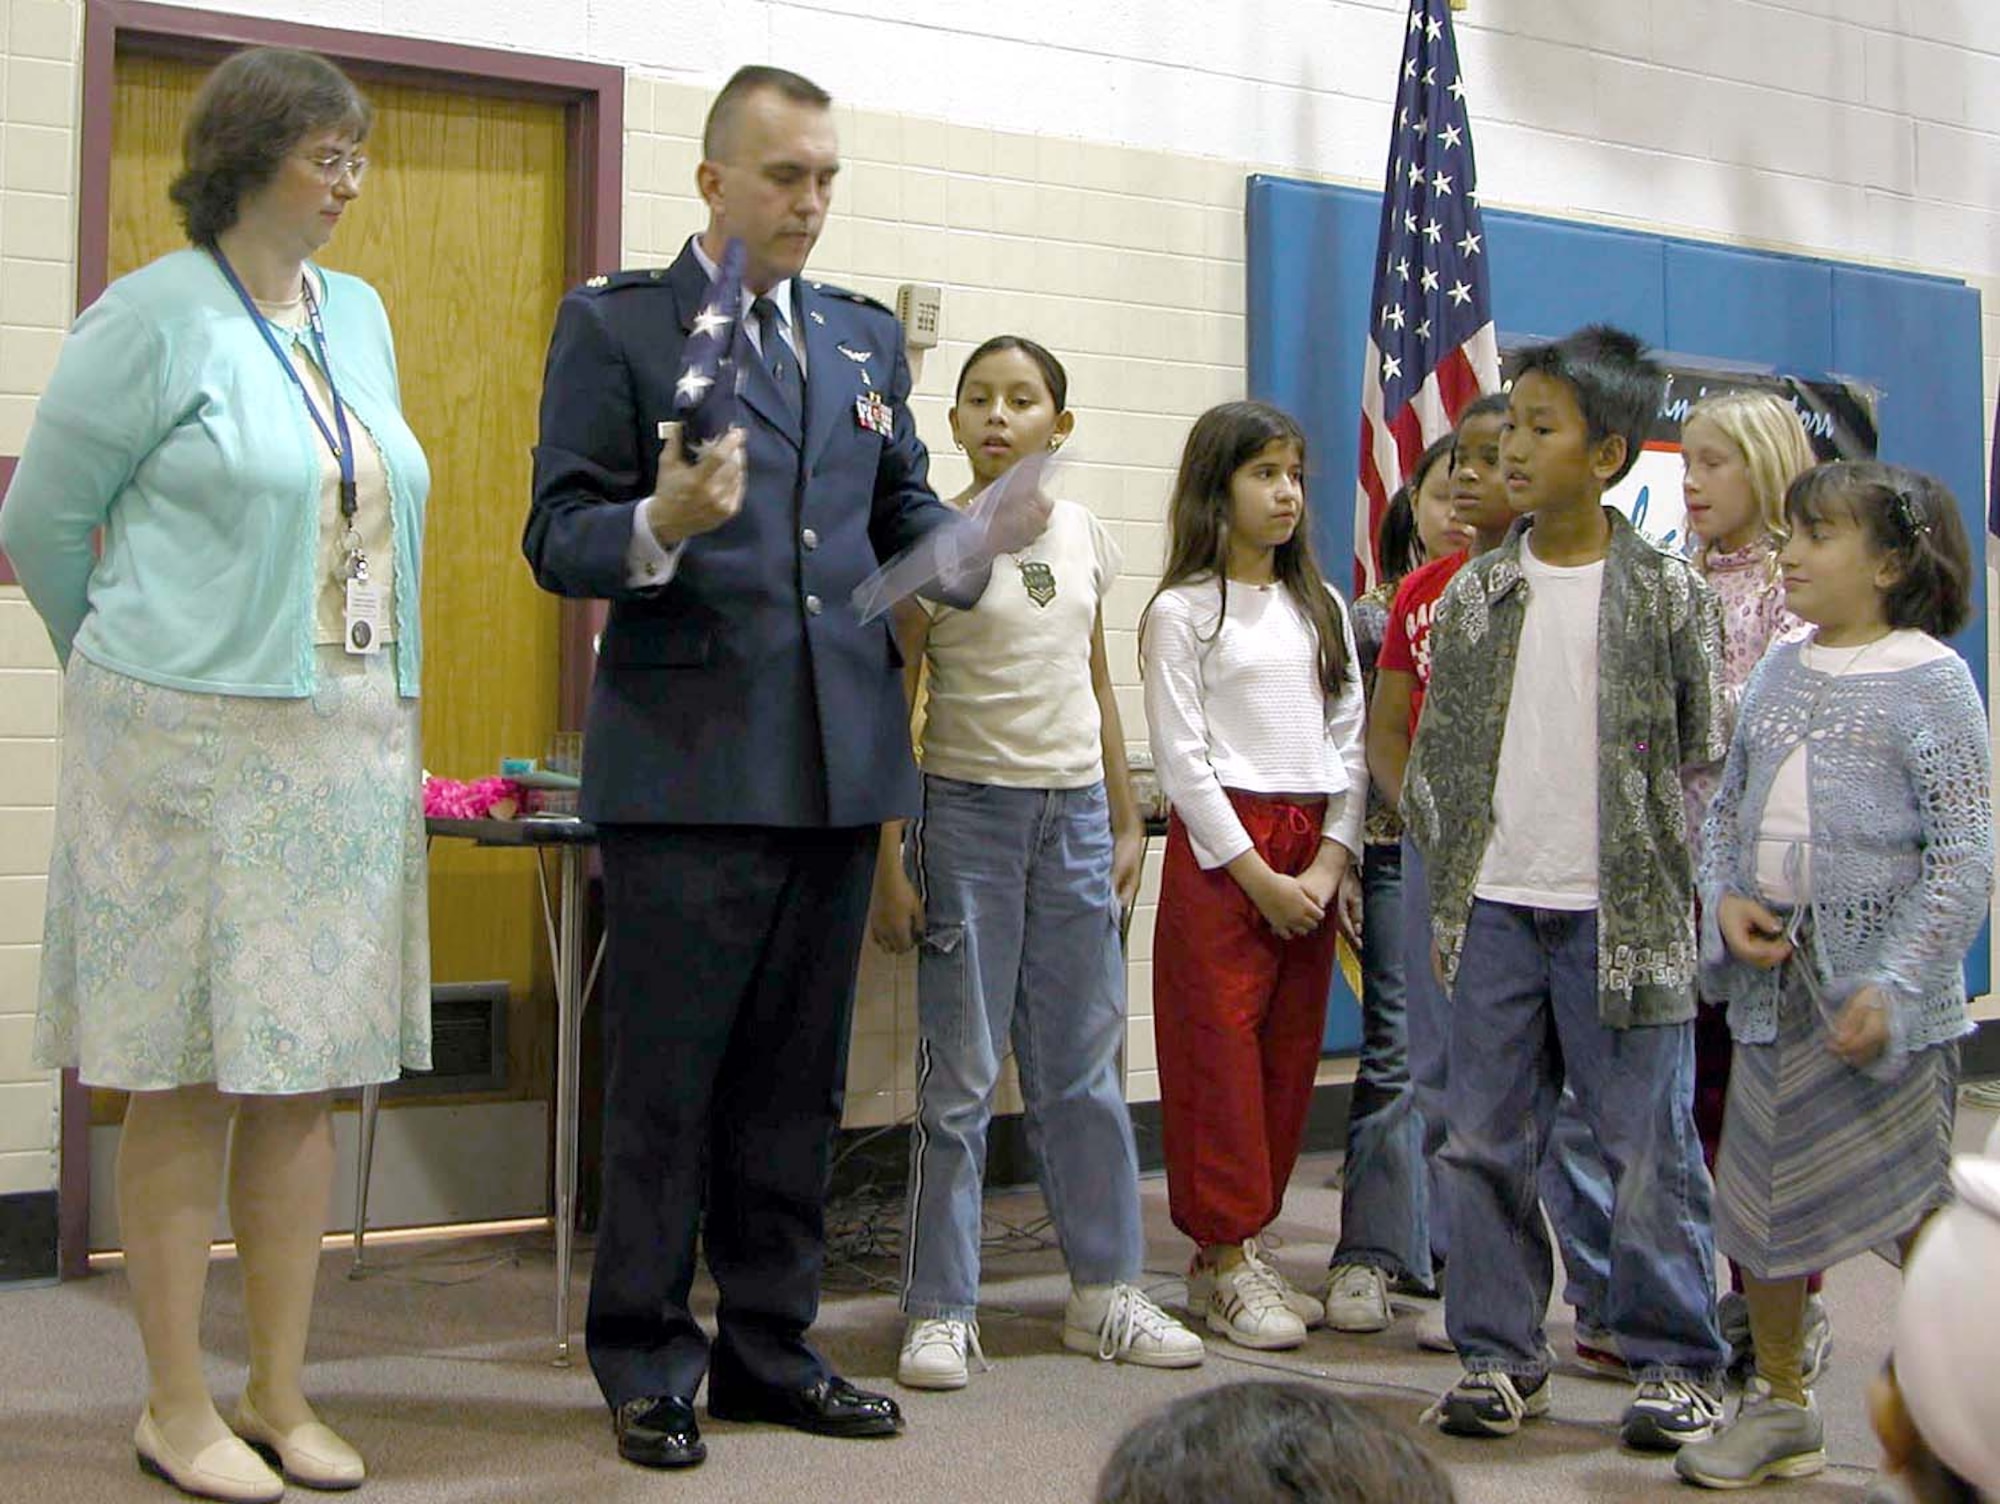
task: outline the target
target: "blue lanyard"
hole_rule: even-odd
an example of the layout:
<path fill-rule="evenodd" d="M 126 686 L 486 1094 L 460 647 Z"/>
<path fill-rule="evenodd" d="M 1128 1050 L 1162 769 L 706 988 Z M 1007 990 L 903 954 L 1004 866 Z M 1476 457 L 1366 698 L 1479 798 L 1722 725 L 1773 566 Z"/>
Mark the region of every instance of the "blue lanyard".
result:
<path fill-rule="evenodd" d="M 343 519 L 351 525 L 359 508 L 353 453 L 345 408 L 338 392 L 328 355 L 321 312 L 308 275 L 303 280 L 305 305 L 320 370 L 325 376 L 332 401 L 335 430 L 326 423 L 292 360 L 285 354 L 266 319 L 219 247 L 210 247 L 211 253 L 279 364 L 299 390 L 308 411 L 339 467 L 339 504 Z"/>

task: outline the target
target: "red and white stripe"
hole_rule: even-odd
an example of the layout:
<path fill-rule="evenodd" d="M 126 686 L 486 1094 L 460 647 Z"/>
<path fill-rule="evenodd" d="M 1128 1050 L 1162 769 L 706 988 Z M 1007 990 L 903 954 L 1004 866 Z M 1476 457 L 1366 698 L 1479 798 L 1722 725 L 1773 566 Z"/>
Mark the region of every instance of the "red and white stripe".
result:
<path fill-rule="evenodd" d="M 1379 575 L 1373 542 L 1390 498 L 1405 480 L 1427 447 L 1452 430 L 1461 411 L 1483 393 L 1499 388 L 1499 358 L 1494 325 L 1489 321 L 1463 344 L 1446 354 L 1411 400 L 1393 415 L 1384 415 L 1380 377 L 1383 356 L 1372 337 L 1368 340 L 1363 393 L 1355 519 L 1356 593 L 1372 588 Z"/>

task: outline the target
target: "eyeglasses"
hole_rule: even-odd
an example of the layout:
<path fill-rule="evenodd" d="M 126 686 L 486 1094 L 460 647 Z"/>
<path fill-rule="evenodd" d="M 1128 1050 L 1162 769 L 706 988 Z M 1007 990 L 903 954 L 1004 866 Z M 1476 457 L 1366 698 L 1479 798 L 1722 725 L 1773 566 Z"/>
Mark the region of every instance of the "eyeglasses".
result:
<path fill-rule="evenodd" d="M 357 188 L 365 178 L 370 160 L 364 155 L 334 151 L 316 155 L 306 156 L 301 159 L 316 170 L 323 183 L 331 187 L 350 175 Z"/>

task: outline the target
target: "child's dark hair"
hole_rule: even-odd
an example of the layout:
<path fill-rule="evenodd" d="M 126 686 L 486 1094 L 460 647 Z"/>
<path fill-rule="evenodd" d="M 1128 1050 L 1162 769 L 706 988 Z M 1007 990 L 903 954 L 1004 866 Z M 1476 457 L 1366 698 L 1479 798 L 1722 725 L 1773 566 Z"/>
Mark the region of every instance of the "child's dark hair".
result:
<path fill-rule="evenodd" d="M 1222 600 L 1216 631 L 1227 611 L 1227 572 L 1232 476 L 1274 441 L 1295 446 L 1303 463 L 1306 452 L 1305 434 L 1293 417 L 1270 404 L 1250 399 L 1219 404 L 1198 417 L 1186 440 L 1169 505 L 1168 557 L 1161 582 L 1153 595 L 1187 581 L 1214 578 Z M 1326 695 L 1338 695 L 1347 680 L 1348 656 L 1338 607 L 1317 566 L 1310 543 L 1307 518 L 1303 516 L 1290 538 L 1273 551 L 1274 574 L 1313 623 L 1318 641 L 1319 680 Z M 1139 626 L 1142 657 L 1150 600 Z"/>
<path fill-rule="evenodd" d="M 1094 1504 L 1204 1504 L 1227 1499 L 1233 1504 L 1453 1504 L 1455 1496 L 1445 1471 L 1409 1439 L 1376 1416 L 1321 1387 L 1298 1382 L 1252 1382 L 1226 1385 L 1188 1396 L 1143 1419 L 1123 1437 L 1100 1475 Z"/>
<path fill-rule="evenodd" d="M 1785 496 L 1785 518 L 1791 528 L 1806 528 L 1836 515 L 1848 515 L 1864 530 L 1873 549 L 1898 564 L 1899 578 L 1883 595 L 1883 612 L 1891 628 L 1914 628 L 1940 638 L 1962 628 L 1970 612 L 1971 557 L 1968 540 L 1955 498 L 1941 482 L 1921 472 L 1873 461 L 1835 461 L 1818 465 L 1794 479 Z"/>
<path fill-rule="evenodd" d="M 1607 488 L 1623 479 L 1637 461 L 1665 390 L 1665 371 L 1648 356 L 1645 345 L 1637 337 L 1609 325 L 1591 324 L 1559 341 L 1524 348 L 1517 360 L 1515 379 L 1536 372 L 1567 385 L 1575 397 L 1592 446 L 1614 435 L 1624 439 L 1626 452 L 1621 468 L 1606 481 Z"/>
<path fill-rule="evenodd" d="M 1423 563 L 1423 547 L 1416 528 L 1414 501 L 1415 485 L 1406 483 L 1393 494 L 1379 522 L 1375 540 L 1376 560 L 1379 579 L 1383 585 L 1391 587 Z"/>
<path fill-rule="evenodd" d="M 1013 350 L 1024 354 L 1039 368 L 1058 414 L 1066 410 L 1067 374 L 1060 361 L 1044 346 L 1024 336 L 1003 334 L 990 338 L 974 349 L 961 366 L 954 392 L 954 405 L 961 396 L 970 371 L 979 361 L 992 354 Z"/>
<path fill-rule="evenodd" d="M 1482 417 L 1498 416 L 1504 419 L 1510 409 L 1510 398 L 1505 391 L 1484 394 L 1467 404 L 1460 412 L 1456 421 L 1453 437 L 1455 442 L 1457 434 L 1469 422 Z"/>
<path fill-rule="evenodd" d="M 1405 483 L 1391 498 L 1377 529 L 1375 544 L 1378 573 L 1382 582 L 1391 586 L 1425 562 L 1426 554 L 1416 519 L 1417 499 L 1432 470 L 1440 463 L 1450 464 L 1454 453 L 1455 436 L 1449 434 L 1436 441 L 1425 450 Z"/>

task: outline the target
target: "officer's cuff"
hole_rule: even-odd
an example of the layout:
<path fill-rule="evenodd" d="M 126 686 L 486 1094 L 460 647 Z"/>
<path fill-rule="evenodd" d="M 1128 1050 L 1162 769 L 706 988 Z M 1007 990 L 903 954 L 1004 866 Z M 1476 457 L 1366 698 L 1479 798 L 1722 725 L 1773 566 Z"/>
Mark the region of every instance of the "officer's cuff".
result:
<path fill-rule="evenodd" d="M 650 520 L 653 498 L 649 496 L 632 508 L 633 532 L 626 556 L 628 587 L 639 590 L 657 589 L 669 583 L 675 575 L 687 540 L 683 540 L 670 548 L 662 544 L 654 534 Z"/>

